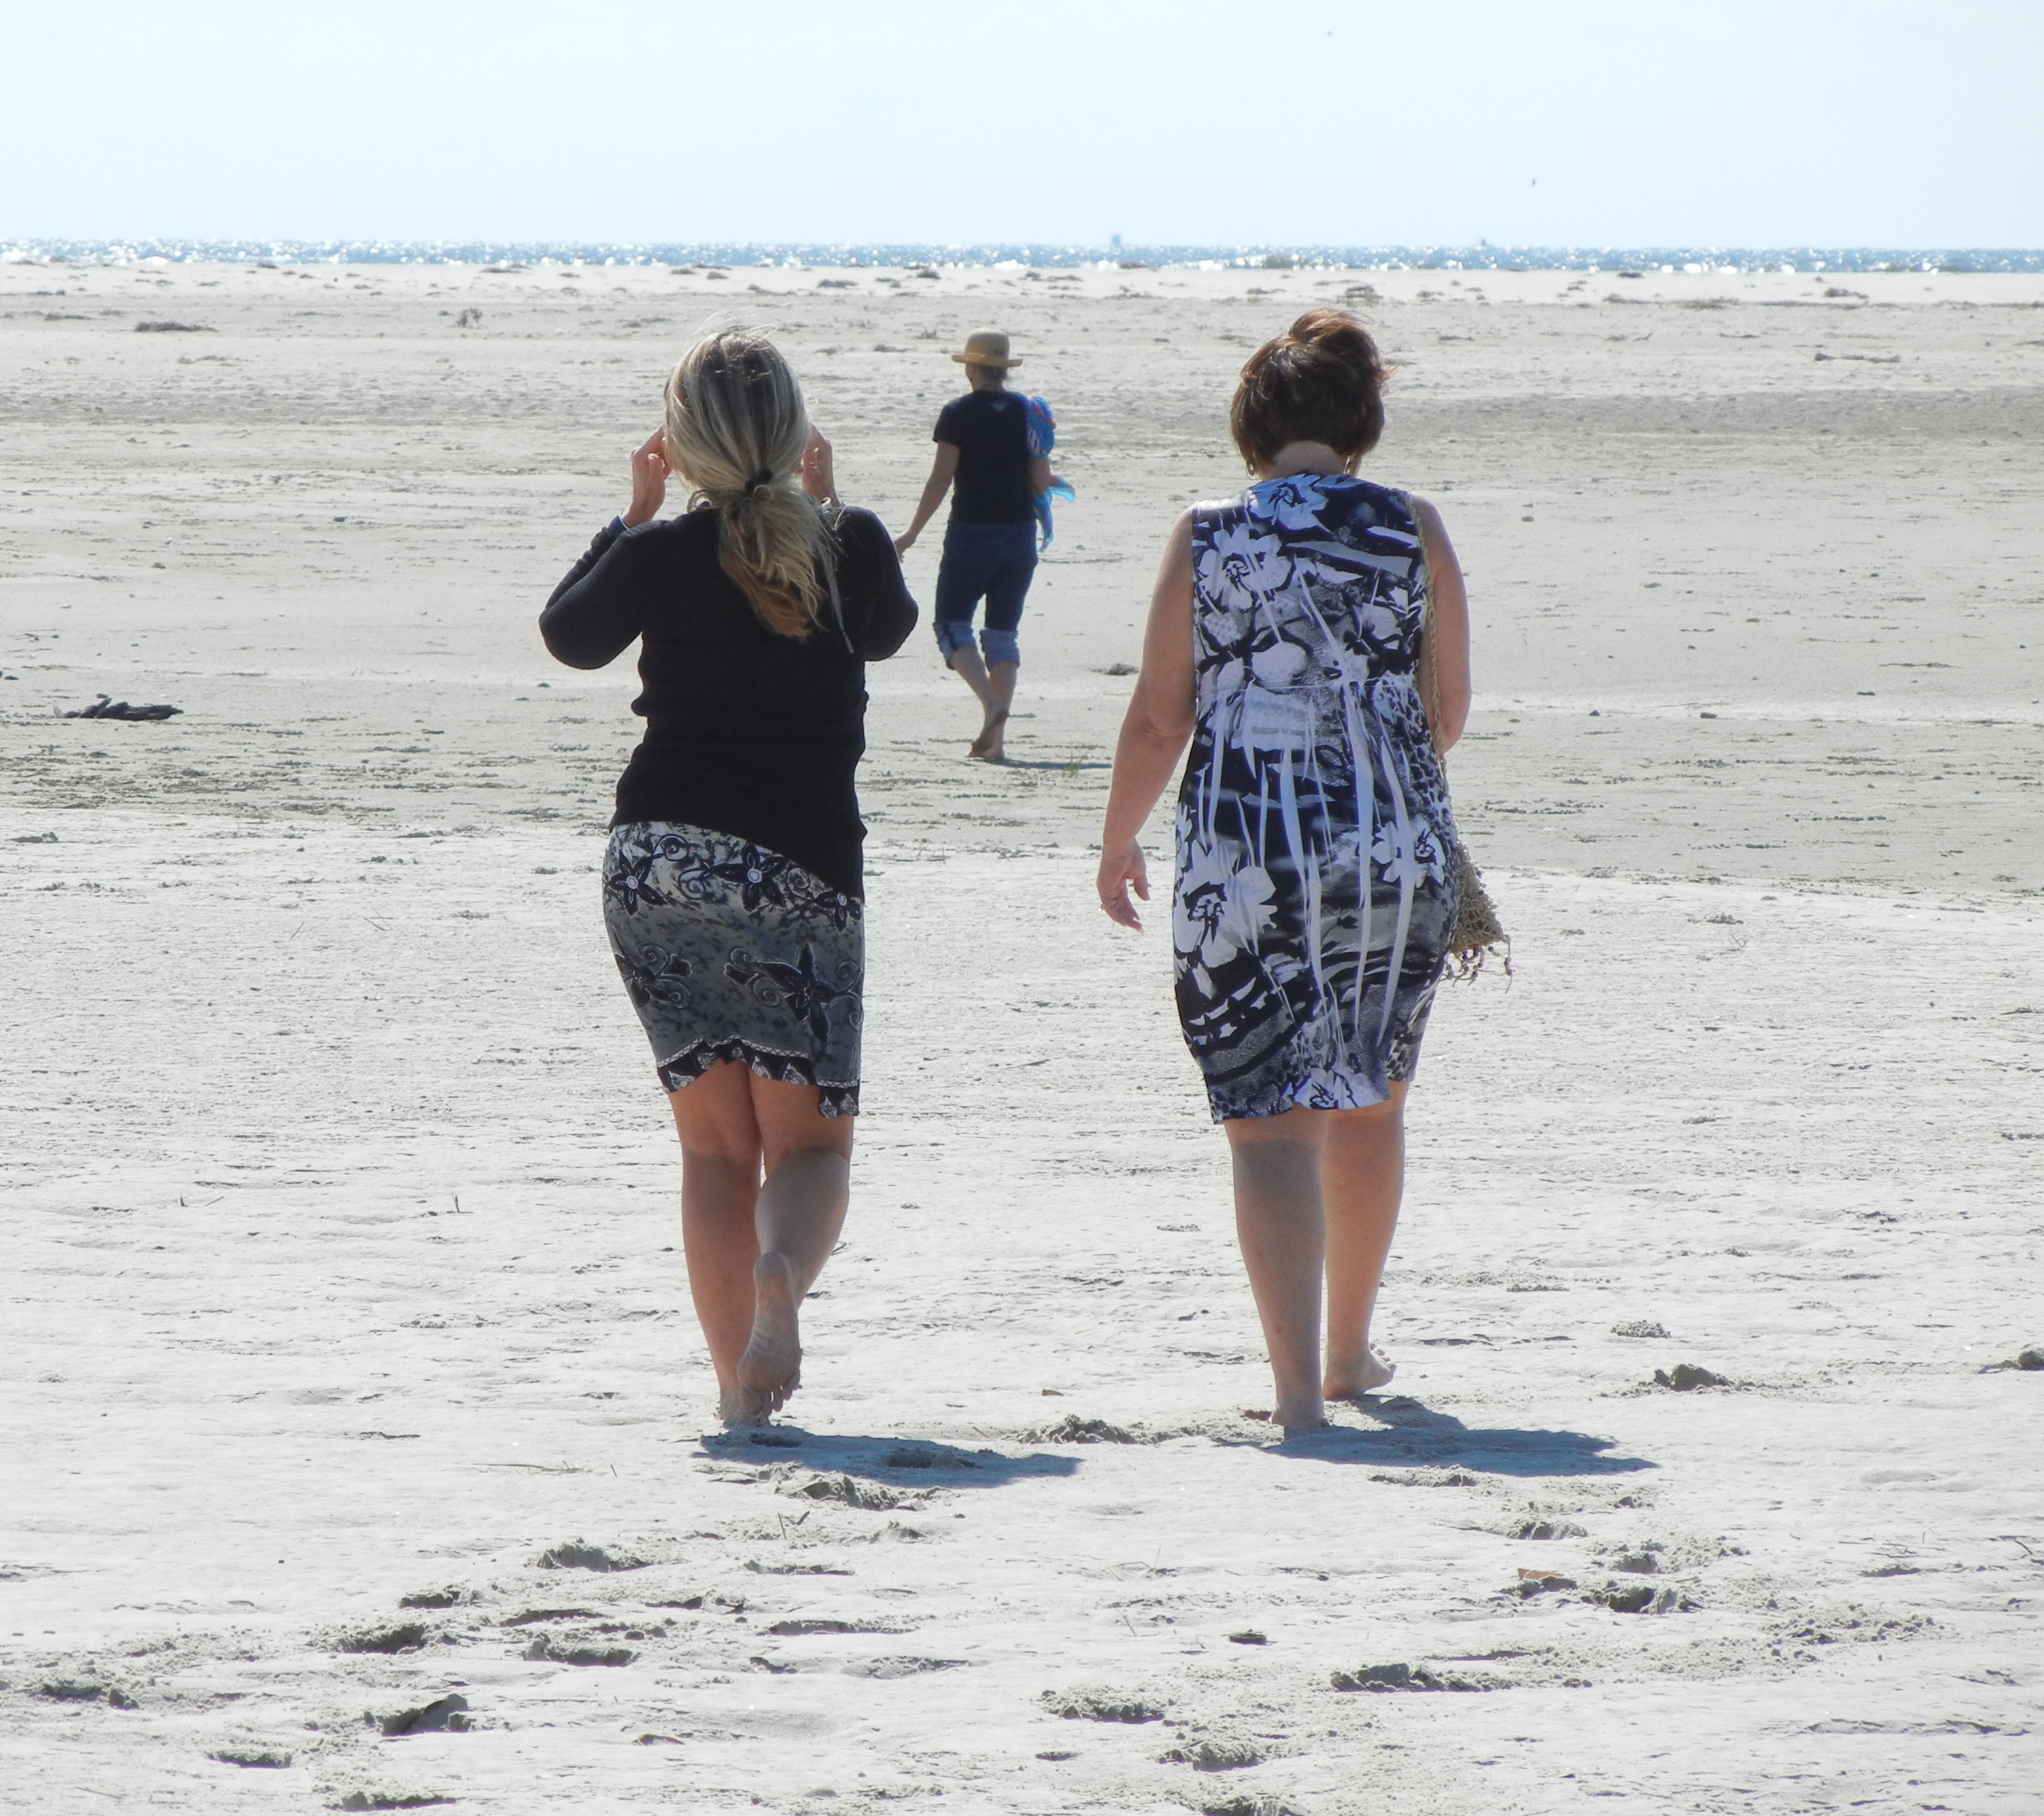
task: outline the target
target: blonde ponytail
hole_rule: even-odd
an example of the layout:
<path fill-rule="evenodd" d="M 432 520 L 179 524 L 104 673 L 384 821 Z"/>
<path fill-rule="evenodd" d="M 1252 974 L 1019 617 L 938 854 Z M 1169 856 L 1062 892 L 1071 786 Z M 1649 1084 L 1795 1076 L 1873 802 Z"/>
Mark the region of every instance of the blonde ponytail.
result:
<path fill-rule="evenodd" d="M 692 486 L 691 508 L 707 505 L 719 514 L 719 562 L 766 628 L 789 639 L 805 639 L 819 622 L 831 585 L 834 547 L 820 511 L 801 486 L 798 474 L 811 430 L 800 386 L 777 349 L 761 334 L 733 330 L 707 336 L 682 355 L 666 387 L 665 428 L 669 457 Z"/>

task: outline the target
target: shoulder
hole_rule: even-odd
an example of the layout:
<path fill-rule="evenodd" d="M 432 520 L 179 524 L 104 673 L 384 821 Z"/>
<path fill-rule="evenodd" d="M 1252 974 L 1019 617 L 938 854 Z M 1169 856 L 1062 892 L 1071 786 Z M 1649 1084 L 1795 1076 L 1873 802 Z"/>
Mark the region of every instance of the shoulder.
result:
<path fill-rule="evenodd" d="M 874 512 L 863 507 L 846 506 L 839 512 L 831 526 L 838 544 L 846 553 L 862 555 L 874 551 L 880 544 L 886 544 L 891 553 L 893 540 L 882 522 Z"/>
<path fill-rule="evenodd" d="M 1422 529 L 1422 513 L 1431 513 L 1431 508 L 1405 491 L 1350 474 L 1339 483 L 1324 487 L 1321 524 L 1342 539 L 1358 547 L 1379 546 L 1384 551 L 1413 546 Z"/>
<path fill-rule="evenodd" d="M 658 519 L 626 529 L 617 542 L 636 550 L 678 554 L 706 539 L 714 543 L 716 513 L 708 509 L 697 509 L 669 518 Z"/>

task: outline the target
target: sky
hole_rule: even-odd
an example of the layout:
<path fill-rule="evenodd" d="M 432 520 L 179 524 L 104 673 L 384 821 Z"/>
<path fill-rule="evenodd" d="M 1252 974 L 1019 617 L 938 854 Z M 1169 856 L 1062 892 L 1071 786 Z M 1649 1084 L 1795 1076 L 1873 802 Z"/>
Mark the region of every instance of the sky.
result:
<path fill-rule="evenodd" d="M 939 0 L 768 0 L 714 6 L 690 0 L 352 0 L 344 6 L 209 0 L 13 4 L 0 8 L 0 241 L 40 237 L 353 238 L 408 240 L 963 243 L 1242 244 L 1973 248 L 2044 246 L 2044 0 L 1034 0 L 1026 6 Z"/>

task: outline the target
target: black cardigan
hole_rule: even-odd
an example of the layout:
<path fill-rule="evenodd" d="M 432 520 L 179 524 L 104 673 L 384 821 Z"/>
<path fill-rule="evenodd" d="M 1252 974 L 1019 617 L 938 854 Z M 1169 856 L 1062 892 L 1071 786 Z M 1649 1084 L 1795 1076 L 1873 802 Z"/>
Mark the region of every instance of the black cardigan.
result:
<path fill-rule="evenodd" d="M 647 731 L 619 781 L 613 825 L 659 820 L 690 823 L 736 836 L 793 859 L 848 896 L 863 895 L 863 837 L 854 778 L 864 747 L 864 664 L 899 649 L 918 616 L 886 530 L 870 512 L 848 509 L 837 519 L 839 617 L 830 612 L 806 639 L 784 638 L 766 628 L 718 562 L 717 514 L 707 509 L 628 530 L 615 520 L 601 533 L 550 597 L 539 622 L 548 649 L 564 664 L 584 670 L 604 666 L 639 638 L 642 691 L 632 708 L 647 720 Z"/>

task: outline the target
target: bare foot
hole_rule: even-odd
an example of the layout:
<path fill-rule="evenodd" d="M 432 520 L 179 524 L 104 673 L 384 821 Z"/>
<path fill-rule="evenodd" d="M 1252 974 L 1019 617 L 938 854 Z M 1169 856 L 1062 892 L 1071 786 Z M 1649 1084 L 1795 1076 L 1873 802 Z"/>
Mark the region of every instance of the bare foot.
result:
<path fill-rule="evenodd" d="M 987 717 L 980 733 L 969 747 L 968 754 L 974 759 L 990 762 L 1003 762 L 1004 727 L 1010 714 L 1005 710 L 999 710 Z"/>
<path fill-rule="evenodd" d="M 763 1423 L 786 1403 L 800 1385 L 801 1348 L 797 1315 L 799 1300 L 793 1266 L 785 1255 L 770 1254 L 761 1257 L 755 1268 L 755 1314 L 750 1338 L 737 1367 L 737 1411 L 740 1422 Z"/>
<path fill-rule="evenodd" d="M 1288 1438 L 1308 1431 L 1325 1428 L 1328 1424 L 1323 1403 L 1316 1399 L 1295 1406 L 1288 1406 L 1281 1402 L 1272 1413 L 1271 1422 L 1282 1427 Z"/>
<path fill-rule="evenodd" d="M 1354 1400 L 1378 1391 L 1389 1383 L 1395 1376 L 1397 1365 L 1374 1346 L 1367 1350 L 1359 1367 L 1339 1375 L 1330 1370 L 1324 1386 L 1324 1398 L 1331 1400 Z"/>
<path fill-rule="evenodd" d="M 745 1391 L 735 1384 L 720 1390 L 717 1412 L 720 1422 L 728 1432 L 760 1428 L 771 1422 L 764 1413 L 755 1411 L 748 1413 Z"/>

